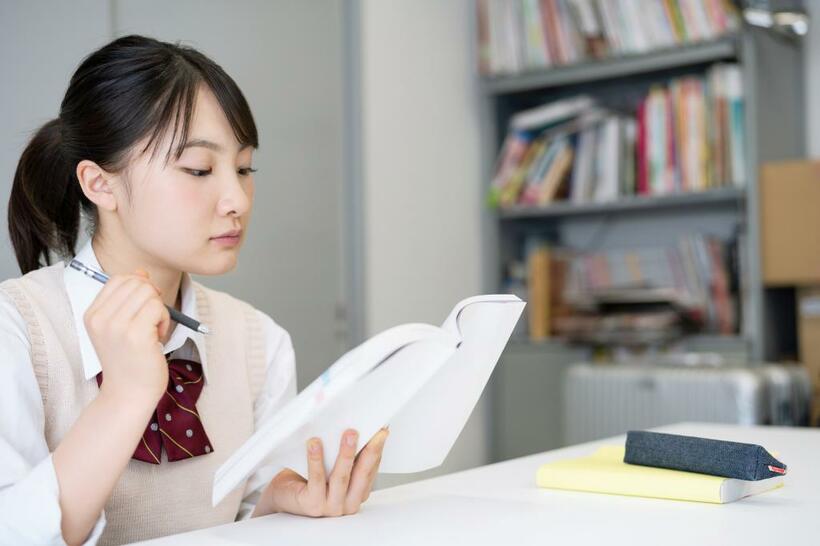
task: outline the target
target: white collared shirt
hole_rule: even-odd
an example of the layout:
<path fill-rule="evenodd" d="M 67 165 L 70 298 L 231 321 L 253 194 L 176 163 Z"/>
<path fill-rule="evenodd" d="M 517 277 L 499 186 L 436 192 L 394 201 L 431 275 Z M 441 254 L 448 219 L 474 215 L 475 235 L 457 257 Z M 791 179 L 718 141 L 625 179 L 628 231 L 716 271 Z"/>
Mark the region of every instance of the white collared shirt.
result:
<path fill-rule="evenodd" d="M 61 512 L 59 504 L 59 488 L 51 456 L 43 433 L 44 411 L 41 395 L 33 370 L 25 322 L 14 304 L 0 291 L 0 544 L 64 544 L 61 533 Z M 290 335 L 262 311 L 258 311 L 263 325 L 267 371 L 265 383 L 254 405 L 254 423 L 256 429 L 296 395 L 295 358 Z M 63 277 L 71 304 L 86 379 L 93 379 L 101 370 L 101 365 L 84 325 L 83 315 L 104 285 L 67 266 Z M 163 352 L 175 358 L 193 358 L 201 362 L 206 385 L 208 381 L 207 356 L 203 335 L 172 322 L 174 328 Z M 258 499 L 259 489 L 269 482 L 276 470 L 274 466 L 263 466 L 253 474 L 247 484 L 236 520 L 248 519 Z M 189 274 L 184 273 L 181 287 L 181 311 L 192 318 L 197 319 L 195 295 Z M 101 270 L 89 240 L 75 257 L 87 266 Z M 105 527 L 105 515 L 103 511 L 85 544 L 94 545 Z"/>

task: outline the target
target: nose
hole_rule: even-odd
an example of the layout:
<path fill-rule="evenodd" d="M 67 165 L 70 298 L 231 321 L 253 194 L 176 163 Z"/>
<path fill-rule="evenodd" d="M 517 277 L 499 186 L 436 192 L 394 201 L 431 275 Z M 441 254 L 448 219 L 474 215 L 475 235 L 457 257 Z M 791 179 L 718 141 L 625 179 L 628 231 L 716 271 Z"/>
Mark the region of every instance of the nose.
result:
<path fill-rule="evenodd" d="M 235 172 L 233 176 L 226 176 L 222 185 L 220 199 L 218 205 L 218 211 L 220 215 L 226 215 L 233 214 L 240 216 L 247 212 L 251 203 L 251 198 L 248 194 L 248 185 L 243 183 L 242 178 Z"/>

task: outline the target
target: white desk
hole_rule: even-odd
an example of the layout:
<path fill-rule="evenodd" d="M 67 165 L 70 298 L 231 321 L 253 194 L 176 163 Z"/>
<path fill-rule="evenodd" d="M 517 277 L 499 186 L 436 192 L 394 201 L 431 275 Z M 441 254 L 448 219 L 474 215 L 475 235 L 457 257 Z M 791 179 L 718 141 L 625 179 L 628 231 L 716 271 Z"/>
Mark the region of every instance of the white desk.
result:
<path fill-rule="evenodd" d="M 535 486 L 536 468 L 545 462 L 588 454 L 598 445 L 624 442 L 624 436 L 524 457 L 435 478 L 373 492 L 358 514 L 337 518 L 311 518 L 279 514 L 143 542 L 152 546 L 254 544 L 316 545 L 417 544 L 428 546 L 443 544 L 489 545 L 494 544 L 657 544 L 690 546 L 703 544 L 788 545 L 820 543 L 820 429 L 753 427 L 686 423 L 655 429 L 661 431 L 760 444 L 777 453 L 789 467 L 784 488 L 724 505 L 720 505 L 540 489 Z"/>

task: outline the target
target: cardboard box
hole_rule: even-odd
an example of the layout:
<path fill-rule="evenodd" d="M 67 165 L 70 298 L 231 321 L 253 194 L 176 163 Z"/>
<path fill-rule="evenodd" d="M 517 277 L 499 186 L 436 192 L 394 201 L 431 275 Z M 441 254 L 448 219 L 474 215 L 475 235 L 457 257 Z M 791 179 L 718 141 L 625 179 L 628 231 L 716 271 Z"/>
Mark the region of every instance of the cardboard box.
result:
<path fill-rule="evenodd" d="M 760 214 L 762 267 L 764 284 L 771 286 L 808 285 L 820 285 L 820 161 L 786 161 L 762 164 L 760 174 Z"/>

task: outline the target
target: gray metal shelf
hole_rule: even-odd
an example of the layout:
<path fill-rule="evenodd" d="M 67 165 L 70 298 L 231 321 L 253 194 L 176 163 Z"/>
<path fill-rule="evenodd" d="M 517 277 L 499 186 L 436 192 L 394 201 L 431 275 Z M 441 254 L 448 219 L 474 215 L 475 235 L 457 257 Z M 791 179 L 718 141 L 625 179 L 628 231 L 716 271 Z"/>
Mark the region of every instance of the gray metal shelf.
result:
<path fill-rule="evenodd" d="M 678 234 L 691 232 L 720 233 L 718 227 L 737 223 L 743 229 L 740 241 L 742 281 L 741 333 L 729 336 L 702 334 L 685 336 L 680 345 L 687 360 L 693 352 L 700 359 L 720 358 L 725 363 L 753 366 L 772 358 L 779 341 L 766 325 L 775 320 L 770 295 L 762 284 L 757 170 L 762 162 L 804 156 L 804 99 L 800 76 L 803 72 L 803 46 L 760 29 L 743 24 L 737 36 L 646 54 L 620 57 L 512 76 L 476 79 L 482 153 L 482 189 L 476 206 L 480 207 L 482 282 L 488 293 L 500 290 L 505 262 L 520 251 L 520 233 L 555 232 L 561 240 L 580 241 L 588 248 L 593 240 L 596 248 L 614 248 L 634 235 L 636 241 L 672 240 Z M 496 161 L 509 117 L 519 110 L 546 100 L 544 91 L 554 87 L 558 95 L 596 91 L 602 83 L 624 93 L 631 83 L 642 87 L 653 75 L 725 60 L 734 60 L 741 64 L 745 96 L 745 188 L 731 188 L 695 194 L 632 198 L 611 203 L 575 205 L 566 202 L 539 209 L 534 208 L 499 211 L 485 206 L 495 173 Z M 555 338 L 534 342 L 518 335 L 509 341 L 492 380 L 493 455 L 497 461 L 563 446 L 562 415 L 562 376 L 573 363 L 591 360 L 592 348 L 569 344 Z"/>
<path fill-rule="evenodd" d="M 647 210 L 678 208 L 691 209 L 705 206 L 720 205 L 739 206 L 744 203 L 746 193 L 744 188 L 723 188 L 704 191 L 660 196 L 639 196 L 624 198 L 617 201 L 601 203 L 587 203 L 579 204 L 568 202 L 555 203 L 546 207 L 526 206 L 516 206 L 499 210 L 499 218 L 503 220 L 511 220 L 541 218 L 557 218 L 582 215 L 639 212 Z"/>
<path fill-rule="evenodd" d="M 713 41 L 694 43 L 673 48 L 667 48 L 641 54 L 624 55 L 569 65 L 552 67 L 548 69 L 514 75 L 482 78 L 481 87 L 483 92 L 490 95 L 506 94 L 615 78 L 685 66 L 738 58 L 739 54 L 738 39 L 733 35 Z"/>
<path fill-rule="evenodd" d="M 757 171 L 764 162 L 805 156 L 803 86 L 795 85 L 803 71 L 803 44 L 793 40 L 785 40 L 763 29 L 743 25 L 737 34 L 717 40 L 635 55 L 622 56 L 516 75 L 491 78 L 476 77 L 482 153 L 481 229 L 482 251 L 482 281 L 487 291 L 496 291 L 502 282 L 504 261 L 518 253 L 519 233 L 536 231 L 541 228 L 555 232 L 570 246 L 594 241 L 603 247 L 621 245 L 626 241 L 673 240 L 677 234 L 698 230 L 722 237 L 734 235 L 738 226 L 742 227 L 741 249 L 745 258 L 742 264 L 744 285 L 740 337 L 747 345 L 752 359 L 758 361 L 774 357 L 782 343 L 765 325 L 775 317 L 770 295 L 762 283 L 759 223 L 759 199 Z M 484 206 L 493 179 L 495 164 L 509 116 L 529 104 L 545 100 L 543 91 L 553 88 L 561 94 L 565 86 L 573 86 L 571 93 L 593 91 L 602 84 L 613 85 L 614 92 L 625 94 L 631 83 L 642 87 L 653 75 L 716 62 L 725 60 L 738 62 L 742 68 L 745 126 L 745 189 L 730 188 L 694 194 L 630 198 L 610 203 L 571 204 L 560 203 L 544 208 L 517 208 L 501 211 Z M 599 214 L 607 223 L 594 222 Z"/>

